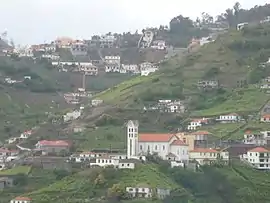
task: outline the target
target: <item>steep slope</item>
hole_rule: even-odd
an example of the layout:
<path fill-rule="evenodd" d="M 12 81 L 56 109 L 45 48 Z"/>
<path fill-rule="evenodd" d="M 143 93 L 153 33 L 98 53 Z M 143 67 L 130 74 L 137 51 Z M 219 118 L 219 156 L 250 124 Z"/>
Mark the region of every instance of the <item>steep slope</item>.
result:
<path fill-rule="evenodd" d="M 104 99 L 106 103 L 119 104 L 128 104 L 128 106 L 140 106 L 148 102 L 153 102 L 159 99 L 189 99 L 190 103 L 190 108 L 194 110 L 201 110 L 223 105 L 219 113 L 231 110 L 227 108 L 226 102 L 230 100 L 240 100 L 236 96 L 245 94 L 249 95 L 253 95 L 253 99 L 242 104 L 246 106 L 240 111 L 251 109 L 249 105 L 256 100 L 258 106 L 262 105 L 267 99 L 264 94 L 258 92 L 258 88 L 252 87 L 252 85 L 258 82 L 269 74 L 269 69 L 260 67 L 259 63 L 267 61 L 270 52 L 268 40 L 270 28 L 269 24 L 265 25 L 257 25 L 248 27 L 241 31 L 232 30 L 218 37 L 215 42 L 210 43 L 203 46 L 198 50 L 188 54 L 184 57 L 177 56 L 161 64 L 160 70 L 148 77 L 140 76 L 124 82 L 97 95 L 97 97 Z M 219 91 L 202 91 L 197 88 L 197 83 L 201 80 L 215 80 L 219 82 L 220 86 Z M 234 90 L 237 90 L 236 94 Z"/>

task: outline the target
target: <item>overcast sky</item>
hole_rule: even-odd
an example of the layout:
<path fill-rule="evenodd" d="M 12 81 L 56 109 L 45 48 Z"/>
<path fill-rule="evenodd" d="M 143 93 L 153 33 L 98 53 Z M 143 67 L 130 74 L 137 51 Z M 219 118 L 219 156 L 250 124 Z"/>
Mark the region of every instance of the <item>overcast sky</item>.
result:
<path fill-rule="evenodd" d="M 38 43 L 52 40 L 59 36 L 69 36 L 75 38 L 89 38 L 94 34 L 103 34 L 109 32 L 123 32 L 139 30 L 148 26 L 157 26 L 161 24 L 165 25 L 169 23 L 170 19 L 180 14 L 190 17 L 194 19 L 204 11 L 214 16 L 224 11 L 229 7 L 232 7 L 236 0 L 1 0 L 0 9 L 0 32 L 7 30 L 9 36 L 14 39 L 15 44 Z M 238 0 L 243 8 L 249 8 L 255 5 L 262 5 L 266 3 L 270 3 L 270 0 Z"/>

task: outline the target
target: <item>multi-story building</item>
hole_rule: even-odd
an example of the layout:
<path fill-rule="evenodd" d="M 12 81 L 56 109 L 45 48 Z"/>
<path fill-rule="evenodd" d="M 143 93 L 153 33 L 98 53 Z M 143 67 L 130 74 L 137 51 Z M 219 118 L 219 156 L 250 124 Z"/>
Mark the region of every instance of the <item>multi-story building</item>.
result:
<path fill-rule="evenodd" d="M 193 151 L 192 149 L 189 153 L 191 162 L 193 160 L 194 160 L 200 164 L 200 165 L 209 164 L 213 163 L 219 160 L 225 162 L 223 163 L 228 163 L 229 161 L 229 152 L 225 151 L 219 151 L 215 149 L 207 148 L 195 148 Z"/>
<path fill-rule="evenodd" d="M 148 62 L 143 62 L 145 63 L 140 64 L 141 75 L 144 76 L 148 76 L 149 74 L 154 72 L 158 70 L 158 67 L 153 64 Z"/>
<path fill-rule="evenodd" d="M 71 146 L 70 143 L 62 140 L 49 141 L 47 140 L 40 140 L 42 141 L 38 141 L 36 145 L 36 150 L 38 150 L 42 151 L 43 154 L 54 153 L 58 153 L 62 151 L 68 152 Z"/>
<path fill-rule="evenodd" d="M 72 55 L 77 56 L 83 56 L 87 55 L 87 53 L 88 47 L 86 43 L 83 42 L 85 41 L 78 40 L 74 41 L 71 44 L 71 49 L 70 47 Z"/>
<path fill-rule="evenodd" d="M 268 140 L 270 140 L 270 131 L 264 131 L 257 133 L 255 133 L 251 131 L 246 131 L 244 135 L 243 143 L 246 144 L 251 144 L 257 146 L 262 146 L 267 145 Z"/>
<path fill-rule="evenodd" d="M 105 56 L 104 60 L 105 64 L 105 72 L 120 72 L 121 66 L 121 57 L 119 56 Z"/>
<path fill-rule="evenodd" d="M 240 154 L 240 159 L 248 163 L 253 167 L 257 169 L 265 170 L 269 170 L 270 168 L 270 151 L 267 149 L 263 147 L 256 147 L 246 152 L 248 153 L 241 155 Z"/>
<path fill-rule="evenodd" d="M 116 42 L 117 38 L 112 35 L 104 35 L 106 36 L 101 36 L 99 40 L 100 46 L 102 48 L 112 48 Z"/>

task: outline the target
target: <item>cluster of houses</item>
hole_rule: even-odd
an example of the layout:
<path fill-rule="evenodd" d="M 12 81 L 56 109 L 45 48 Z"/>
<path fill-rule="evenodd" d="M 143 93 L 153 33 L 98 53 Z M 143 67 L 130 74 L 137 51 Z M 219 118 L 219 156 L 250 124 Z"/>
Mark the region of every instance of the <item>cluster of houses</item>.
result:
<path fill-rule="evenodd" d="M 184 102 L 180 100 L 159 100 L 157 103 L 157 104 L 146 106 L 143 109 L 146 111 L 155 111 L 171 113 L 184 113 L 186 109 L 185 108 Z"/>
<path fill-rule="evenodd" d="M 93 64 L 90 60 L 90 58 L 88 62 L 84 62 L 62 61 L 52 61 L 52 65 L 58 67 L 59 71 L 66 72 L 70 71 L 75 72 L 80 72 L 85 74 L 86 75 L 90 75 L 97 76 L 100 71 L 104 71 L 106 73 L 120 73 L 124 74 L 128 73 L 137 74 L 141 74 L 142 76 L 146 76 L 158 70 L 158 65 L 149 62 L 145 62 L 140 64 L 121 64 L 121 57 L 118 55 L 115 56 L 105 56 L 103 62 L 103 66 L 99 66 L 93 65 Z"/>
<path fill-rule="evenodd" d="M 127 124 L 127 150 L 126 154 L 120 153 L 107 153 L 85 152 L 71 155 L 69 160 L 79 163 L 87 161 L 90 167 L 98 166 L 101 167 L 112 166 L 121 169 L 133 169 L 141 162 L 145 162 L 148 154 L 155 154 L 164 160 L 168 160 L 172 167 L 180 166 L 182 167 L 188 164 L 195 161 L 200 165 L 213 163 L 220 160 L 228 164 L 229 158 L 228 152 L 226 150 L 207 148 L 207 142 L 213 138 L 212 133 L 200 131 L 191 133 L 178 133 L 174 134 L 170 133 L 139 133 L 139 125 L 138 121 L 130 120 Z"/>
<path fill-rule="evenodd" d="M 196 130 L 196 129 L 201 127 L 205 125 L 213 124 L 214 122 L 225 123 L 234 123 L 243 121 L 243 119 L 239 114 L 235 113 L 229 113 L 231 114 L 221 115 L 215 118 L 199 118 L 191 120 L 191 121 L 187 127 L 188 130 Z"/>

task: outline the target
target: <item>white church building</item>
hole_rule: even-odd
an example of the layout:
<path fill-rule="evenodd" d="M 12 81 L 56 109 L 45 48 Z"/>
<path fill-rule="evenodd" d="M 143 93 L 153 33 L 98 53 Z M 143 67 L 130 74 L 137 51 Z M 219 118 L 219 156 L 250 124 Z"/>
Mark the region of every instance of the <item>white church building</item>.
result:
<path fill-rule="evenodd" d="M 137 158 L 143 155 L 149 154 L 153 154 L 155 153 L 165 160 L 171 160 L 180 161 L 184 163 L 187 163 L 189 159 L 188 145 L 182 141 L 174 134 L 149 133 L 140 133 L 140 135 L 138 131 L 139 129 L 139 125 L 138 121 L 130 120 L 127 124 L 127 155 L 128 159 Z"/>

